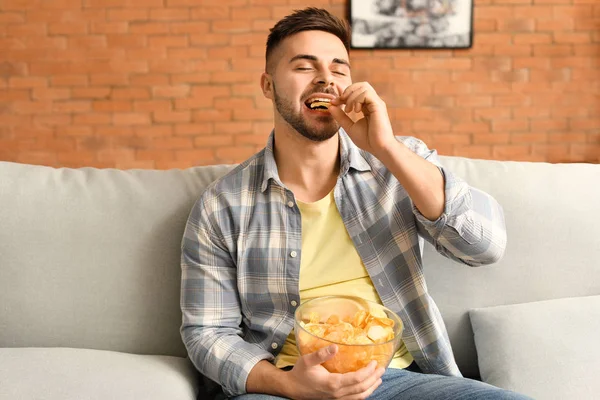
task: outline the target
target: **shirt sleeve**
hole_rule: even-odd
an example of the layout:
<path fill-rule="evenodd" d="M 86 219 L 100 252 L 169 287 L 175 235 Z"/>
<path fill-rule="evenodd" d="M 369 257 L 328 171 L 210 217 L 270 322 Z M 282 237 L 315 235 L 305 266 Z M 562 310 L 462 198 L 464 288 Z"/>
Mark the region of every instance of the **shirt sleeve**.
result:
<path fill-rule="evenodd" d="M 221 385 L 226 395 L 232 397 L 246 393 L 246 381 L 251 370 L 261 359 L 273 359 L 272 355 L 258 346 L 243 340 L 241 324 L 242 318 L 237 283 L 237 269 L 231 252 L 227 247 L 225 238 L 215 222 L 215 213 L 207 210 L 206 204 L 211 204 L 218 208 L 215 198 L 210 199 L 210 195 L 206 192 L 194 206 L 188 219 L 182 242 L 181 264 L 182 272 L 181 297 L 180 302 L 182 313 L 181 335 L 191 361 L 202 374 Z"/>
<path fill-rule="evenodd" d="M 471 266 L 477 266 L 495 263 L 501 259 L 505 250 L 507 240 L 505 222 L 502 207 L 491 195 L 470 186 L 463 180 L 441 165 L 436 151 L 428 149 L 422 141 L 411 137 L 408 141 L 402 140 L 410 148 L 422 157 L 437 166 L 444 179 L 445 202 L 443 214 L 436 220 L 432 221 L 423 216 L 413 203 L 413 209 L 419 233 L 434 246 L 439 253 L 447 257 Z"/>

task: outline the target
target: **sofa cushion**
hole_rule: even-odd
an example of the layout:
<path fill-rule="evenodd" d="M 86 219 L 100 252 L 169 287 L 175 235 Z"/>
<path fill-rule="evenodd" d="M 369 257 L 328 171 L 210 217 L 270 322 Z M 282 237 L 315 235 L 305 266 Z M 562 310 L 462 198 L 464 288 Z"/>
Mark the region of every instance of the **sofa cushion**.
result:
<path fill-rule="evenodd" d="M 449 260 L 436 253 L 432 246 L 426 246 L 423 257 L 425 276 L 430 293 L 442 313 L 459 367 L 466 376 L 477 376 L 477 357 L 468 313 L 470 309 L 548 300 L 561 298 L 600 295 L 600 269 L 596 260 L 600 260 L 600 235 L 598 231 L 598 217 L 600 210 L 600 165 L 586 164 L 555 164 L 524 162 L 475 160 L 457 157 L 441 157 L 443 165 L 472 185 L 494 196 L 504 209 L 507 229 L 507 247 L 503 259 L 496 264 L 473 268 Z"/>
<path fill-rule="evenodd" d="M 163 399 L 178 400 L 195 400 L 198 392 L 198 375 L 188 359 L 168 356 L 149 356 L 105 351 L 64 348 L 0 348 L 0 399 L 99 400 Z"/>
<path fill-rule="evenodd" d="M 211 166 L 169 171 L 96 169 L 92 168 L 68 169 L 0 162 L 0 347 L 66 347 L 185 357 L 187 353 L 180 337 L 181 311 L 179 306 L 181 277 L 180 246 L 187 218 L 194 203 L 208 184 L 231 169 L 227 166 Z"/>
<path fill-rule="evenodd" d="M 600 392 L 600 381 L 598 377 L 600 369 L 600 342 L 597 337 L 600 330 L 600 296 L 586 296 L 588 297 L 569 298 L 513 305 L 475 309 L 470 311 L 482 380 L 493 385 L 526 394 L 537 399 L 589 399 L 596 398 Z"/>

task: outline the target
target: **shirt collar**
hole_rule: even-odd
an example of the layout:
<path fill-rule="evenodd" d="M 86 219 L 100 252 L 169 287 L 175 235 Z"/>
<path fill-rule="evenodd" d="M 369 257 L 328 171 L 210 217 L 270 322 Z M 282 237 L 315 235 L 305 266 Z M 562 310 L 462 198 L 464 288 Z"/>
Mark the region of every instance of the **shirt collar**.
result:
<path fill-rule="evenodd" d="M 352 141 L 346 132 L 341 127 L 338 132 L 340 143 L 340 175 L 345 176 L 351 168 L 362 172 L 371 170 L 370 166 L 361 153 L 361 151 Z M 270 180 L 272 179 L 283 188 L 284 186 L 279 177 L 278 171 L 274 156 L 274 131 L 272 131 L 268 139 L 267 144 L 264 150 L 264 158 L 263 177 L 261 187 L 261 192 L 264 192 L 267 188 Z"/>

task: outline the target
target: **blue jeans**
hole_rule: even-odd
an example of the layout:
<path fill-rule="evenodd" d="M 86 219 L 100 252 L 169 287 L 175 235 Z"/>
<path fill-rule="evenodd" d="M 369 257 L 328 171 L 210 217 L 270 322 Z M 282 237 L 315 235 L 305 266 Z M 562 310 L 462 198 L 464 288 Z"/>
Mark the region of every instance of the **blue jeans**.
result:
<path fill-rule="evenodd" d="M 449 377 L 438 375 L 417 373 L 406 370 L 389 368 L 382 377 L 382 384 L 374 391 L 368 400 L 397 400 L 401 399 L 420 400 L 448 400 L 452 399 L 463 400 L 487 400 L 491 399 L 504 400 L 523 400 L 531 398 L 520 394 L 495 387 L 479 381 L 458 377 Z M 280 397 L 260 394 L 247 394 L 233 398 L 235 400 L 284 400 Z"/>

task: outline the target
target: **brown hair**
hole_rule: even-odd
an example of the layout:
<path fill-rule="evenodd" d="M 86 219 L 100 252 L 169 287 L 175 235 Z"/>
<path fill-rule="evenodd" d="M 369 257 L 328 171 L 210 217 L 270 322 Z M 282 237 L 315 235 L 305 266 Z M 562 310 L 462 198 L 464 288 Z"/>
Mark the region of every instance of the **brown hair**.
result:
<path fill-rule="evenodd" d="M 302 31 L 316 30 L 328 32 L 338 37 L 344 45 L 348 52 L 350 48 L 350 28 L 347 22 L 338 18 L 330 13 L 326 10 L 313 7 L 309 7 L 302 10 L 296 10 L 291 14 L 278 21 L 274 27 L 270 29 L 270 33 L 267 40 L 266 49 L 266 64 L 268 69 L 270 57 L 279 44 L 286 38 Z"/>

